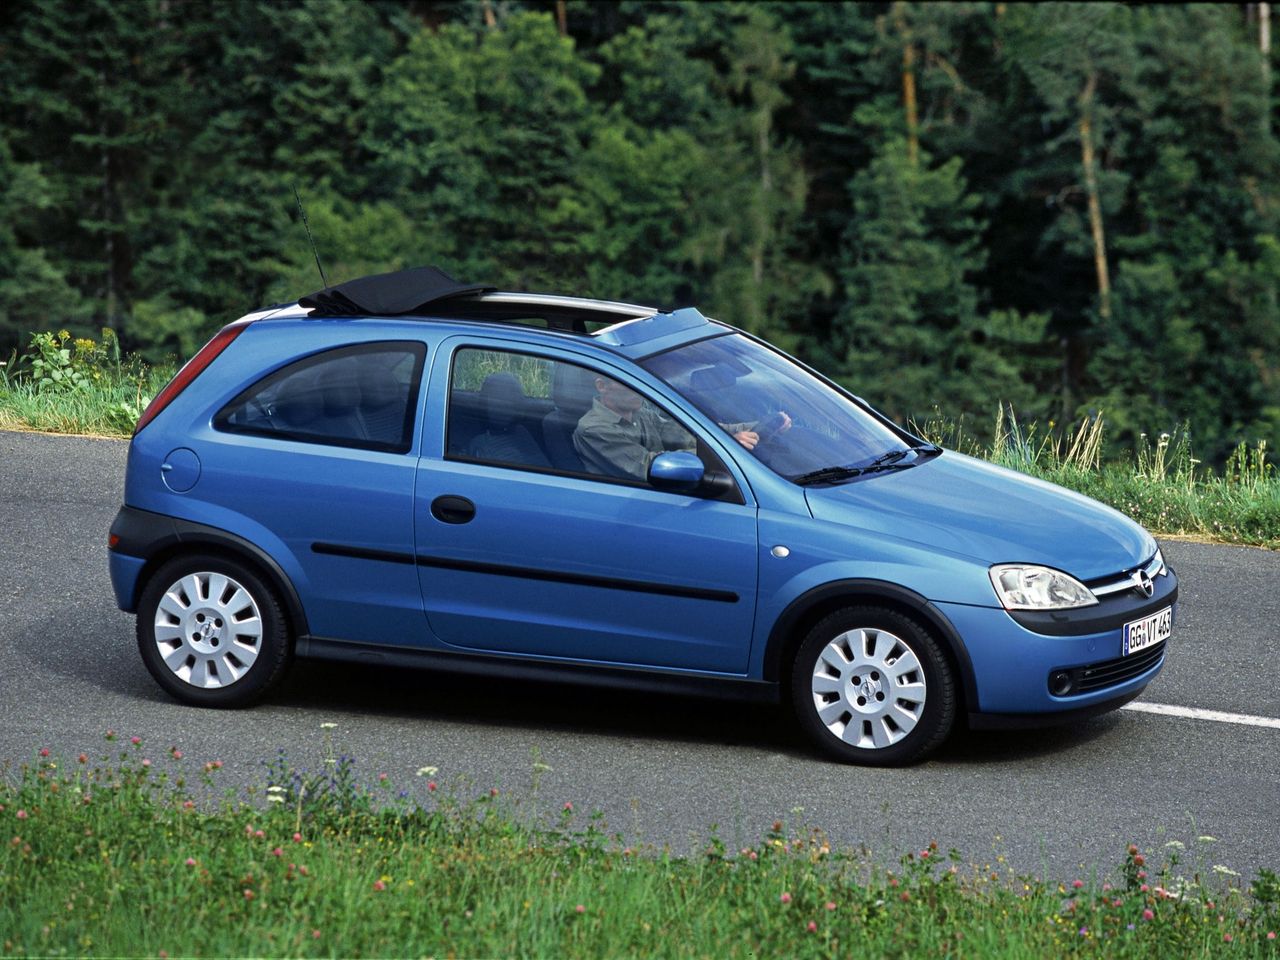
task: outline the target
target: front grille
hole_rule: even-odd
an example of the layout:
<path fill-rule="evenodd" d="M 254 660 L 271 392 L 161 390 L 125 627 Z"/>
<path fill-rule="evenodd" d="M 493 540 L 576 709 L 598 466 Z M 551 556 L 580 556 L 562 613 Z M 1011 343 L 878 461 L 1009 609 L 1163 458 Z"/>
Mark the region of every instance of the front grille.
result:
<path fill-rule="evenodd" d="M 1051 689 L 1055 678 L 1066 672 L 1071 678 L 1070 694 L 1083 694 L 1103 689 L 1123 683 L 1134 678 L 1156 666 L 1164 656 L 1166 641 L 1162 641 L 1152 647 L 1133 655 L 1075 668 L 1064 671 L 1051 671 L 1050 682 Z"/>

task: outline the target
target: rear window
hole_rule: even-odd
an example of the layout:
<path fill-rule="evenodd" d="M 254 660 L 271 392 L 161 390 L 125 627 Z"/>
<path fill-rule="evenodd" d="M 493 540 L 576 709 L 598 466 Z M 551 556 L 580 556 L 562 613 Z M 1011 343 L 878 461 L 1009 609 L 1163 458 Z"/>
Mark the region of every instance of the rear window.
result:
<path fill-rule="evenodd" d="M 214 427 L 224 431 L 313 443 L 400 453 L 410 450 L 416 405 L 426 354 L 425 346 L 418 342 L 384 342 L 340 348 L 308 356 L 270 374 L 241 393 L 215 416 Z"/>

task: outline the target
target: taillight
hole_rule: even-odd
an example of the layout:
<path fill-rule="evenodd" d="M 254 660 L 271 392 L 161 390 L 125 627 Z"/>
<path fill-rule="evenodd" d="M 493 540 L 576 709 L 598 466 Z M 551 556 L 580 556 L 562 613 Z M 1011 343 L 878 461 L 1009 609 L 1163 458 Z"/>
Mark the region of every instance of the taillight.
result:
<path fill-rule="evenodd" d="M 243 319 L 229 324 L 217 333 L 202 349 L 183 366 L 173 378 L 148 405 L 139 419 L 133 432 L 135 436 L 150 422 L 208 367 L 210 363 L 234 341 L 253 320 Z"/>

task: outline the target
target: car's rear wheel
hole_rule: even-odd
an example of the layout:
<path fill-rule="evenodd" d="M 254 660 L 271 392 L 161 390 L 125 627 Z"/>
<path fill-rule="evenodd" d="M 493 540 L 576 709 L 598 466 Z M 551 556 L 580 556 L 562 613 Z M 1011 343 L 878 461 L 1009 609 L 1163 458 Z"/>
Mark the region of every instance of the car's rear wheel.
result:
<path fill-rule="evenodd" d="M 239 707 L 261 699 L 283 676 L 292 654 L 287 620 L 272 589 L 249 567 L 221 556 L 191 555 L 168 562 L 150 578 L 140 598 L 137 617 L 137 639 L 142 659 L 157 682 L 174 697 L 187 703 L 215 707 Z"/>
<path fill-rule="evenodd" d="M 934 637 L 915 620 L 893 609 L 858 605 L 839 610 L 818 622 L 800 643 L 792 665 L 790 691 L 792 704 L 802 729 L 826 752 L 848 762 L 871 765 L 901 765 L 920 759 L 943 742 L 952 727 L 956 711 L 955 677 Z"/>

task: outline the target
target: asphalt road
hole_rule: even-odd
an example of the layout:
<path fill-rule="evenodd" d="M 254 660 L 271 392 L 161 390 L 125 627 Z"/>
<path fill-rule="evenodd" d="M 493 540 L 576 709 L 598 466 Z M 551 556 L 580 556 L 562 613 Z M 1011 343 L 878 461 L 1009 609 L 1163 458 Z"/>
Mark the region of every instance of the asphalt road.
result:
<path fill-rule="evenodd" d="M 222 785 L 264 784 L 264 763 L 283 749 L 298 766 L 319 768 L 328 722 L 335 749 L 355 757 L 359 774 L 371 781 L 383 771 L 396 786 L 424 792 L 419 767 L 436 766 L 440 783 L 467 796 L 495 786 L 537 816 L 552 817 L 567 800 L 579 811 L 602 810 L 610 830 L 683 853 L 701 844 L 713 824 L 731 847 L 753 843 L 779 818 L 797 828 L 820 827 L 838 848 L 865 848 L 885 862 L 935 839 L 977 866 L 1063 878 L 1114 871 L 1130 841 L 1161 857 L 1166 841 L 1181 840 L 1202 866 L 1225 865 L 1249 878 L 1259 867 L 1280 868 L 1280 729 L 1122 711 L 1084 724 L 1038 732 L 956 734 L 930 762 L 904 770 L 863 769 L 828 762 L 808 750 L 781 709 L 369 668 L 299 663 L 271 702 L 248 711 L 210 711 L 177 705 L 162 693 L 141 665 L 134 643 L 133 619 L 114 608 L 105 562 L 105 534 L 120 502 L 126 443 L 0 432 L 0 767 L 23 762 L 44 746 L 63 756 L 101 749 L 105 729 L 140 736 L 155 757 L 174 744 L 191 760 L 224 760 Z M 1280 553 L 1168 541 L 1161 546 L 1183 582 L 1179 618 L 1166 668 L 1143 696 L 1144 701 L 1280 719 L 1276 658 L 1280 616 Z M 531 793 L 533 751 L 552 769 Z"/>

